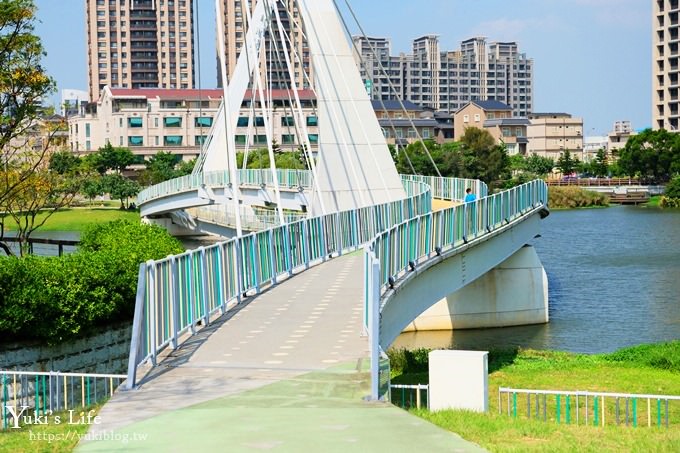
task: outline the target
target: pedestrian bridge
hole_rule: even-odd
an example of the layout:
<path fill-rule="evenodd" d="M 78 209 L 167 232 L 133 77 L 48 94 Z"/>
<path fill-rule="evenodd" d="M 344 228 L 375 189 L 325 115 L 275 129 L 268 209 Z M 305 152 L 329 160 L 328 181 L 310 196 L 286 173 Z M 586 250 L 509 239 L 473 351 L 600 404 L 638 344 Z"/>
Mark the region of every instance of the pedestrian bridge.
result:
<path fill-rule="evenodd" d="M 421 314 L 441 301 L 439 311 L 429 317 L 454 326 L 472 327 L 527 324 L 547 321 L 547 288 L 542 267 L 536 257 L 526 255 L 525 245 L 540 232 L 539 219 L 547 214 L 547 189 L 543 181 L 534 181 L 491 196 L 482 182 L 460 179 L 401 175 L 407 198 L 393 202 L 309 218 L 244 235 L 207 247 L 141 265 L 127 385 L 133 388 L 137 383 L 137 368 L 141 363 L 158 364 L 161 352 L 167 348 L 173 350 L 218 318 L 264 290 L 273 291 L 278 283 L 306 270 L 356 250 L 364 250 L 363 324 L 378 351 L 387 348 L 400 332 L 408 327 L 421 328 L 433 319 L 417 320 Z M 145 205 L 154 204 L 153 212 L 168 212 L 189 193 L 207 185 L 218 192 L 226 181 L 195 175 L 149 189 L 140 195 L 141 212 L 150 212 Z M 467 187 L 472 187 L 480 196 L 476 201 L 432 212 L 432 199 L 461 200 Z M 305 188 L 307 175 L 303 172 L 280 172 L 288 186 Z M 507 301 L 498 295 L 512 291 L 510 299 L 530 300 L 529 304 L 506 306 Z M 250 172 L 248 182 L 267 184 L 265 173 Z M 374 310 L 380 325 L 371 326 L 371 314 Z M 528 287 L 534 288 L 533 293 L 521 292 Z M 496 307 L 498 313 L 492 313 L 490 306 Z"/>

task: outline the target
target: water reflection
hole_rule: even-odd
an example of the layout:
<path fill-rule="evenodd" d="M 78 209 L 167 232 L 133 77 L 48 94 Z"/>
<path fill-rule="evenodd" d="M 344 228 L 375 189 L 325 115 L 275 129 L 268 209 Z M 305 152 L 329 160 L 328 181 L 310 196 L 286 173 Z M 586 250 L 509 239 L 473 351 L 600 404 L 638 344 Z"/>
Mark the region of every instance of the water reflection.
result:
<path fill-rule="evenodd" d="M 402 334 L 394 344 L 399 347 L 446 347 L 480 349 L 508 346 L 518 346 L 542 349 L 555 349 L 590 353 L 611 351 L 636 344 L 680 339 L 680 210 L 663 210 L 635 207 L 614 207 L 609 209 L 554 211 L 542 224 L 542 236 L 534 244 L 548 274 L 550 290 L 550 324 L 544 325 L 448 332 L 423 332 Z"/>

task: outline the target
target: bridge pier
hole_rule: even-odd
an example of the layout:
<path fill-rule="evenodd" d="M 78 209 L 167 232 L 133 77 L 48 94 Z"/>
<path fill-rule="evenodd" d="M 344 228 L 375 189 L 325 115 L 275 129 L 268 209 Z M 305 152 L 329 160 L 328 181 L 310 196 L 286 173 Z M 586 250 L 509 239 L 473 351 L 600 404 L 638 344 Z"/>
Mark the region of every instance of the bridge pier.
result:
<path fill-rule="evenodd" d="M 548 305 L 548 287 L 547 276 L 540 260 L 532 246 L 526 245 L 503 262 L 480 277 L 440 301 L 425 311 L 408 326 L 404 331 L 469 329 L 513 326 L 545 323 L 549 322 Z"/>

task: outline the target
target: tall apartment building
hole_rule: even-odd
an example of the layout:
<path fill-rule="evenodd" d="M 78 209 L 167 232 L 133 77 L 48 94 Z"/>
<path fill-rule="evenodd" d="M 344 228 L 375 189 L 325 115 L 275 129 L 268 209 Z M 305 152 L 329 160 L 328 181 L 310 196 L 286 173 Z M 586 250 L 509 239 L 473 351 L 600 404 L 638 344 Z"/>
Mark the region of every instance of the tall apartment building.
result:
<path fill-rule="evenodd" d="M 105 86 L 134 89 L 149 88 L 189 89 L 194 87 L 193 0 L 86 0 L 86 25 L 88 41 L 88 89 L 90 100 L 96 100 Z"/>
<path fill-rule="evenodd" d="M 680 28 L 679 24 L 680 4 L 679 0 L 652 0 L 653 15 L 652 34 L 652 123 L 654 130 L 663 128 L 672 131 L 677 131 L 680 114 L 680 100 L 679 96 L 680 82 L 680 68 L 679 63 L 680 51 L 679 46 Z"/>
<path fill-rule="evenodd" d="M 286 44 L 289 59 L 294 68 L 294 78 L 298 89 L 305 89 L 311 87 L 313 78 L 308 46 L 303 36 L 302 20 L 295 0 L 281 0 L 277 3 L 282 27 L 287 37 Z M 225 61 L 228 78 L 232 75 L 245 40 L 246 32 L 248 28 L 246 2 L 242 0 L 221 0 L 218 15 L 223 18 L 225 50 Z M 265 34 L 264 54 L 260 60 L 260 73 L 265 74 L 273 89 L 283 89 L 290 88 L 290 79 L 278 26 L 274 22 Z M 217 55 L 217 85 L 222 86 L 221 66 L 219 55 Z M 251 14 L 255 7 L 256 1 L 251 1 Z"/>
<path fill-rule="evenodd" d="M 395 91 L 403 98 L 425 107 L 454 112 L 473 100 L 497 100 L 511 106 L 513 116 L 527 116 L 533 109 L 533 60 L 520 53 L 516 42 L 492 42 L 487 45 L 486 38 L 476 37 L 463 41 L 459 50 L 441 51 L 437 35 L 427 35 L 414 40 L 411 53 L 392 57 L 390 42 L 385 38 L 355 36 L 353 40 L 357 51 L 355 55 L 361 73 L 374 99 L 396 100 Z M 395 90 L 390 90 L 388 76 Z M 387 78 L 380 69 L 381 65 L 387 73 Z"/>

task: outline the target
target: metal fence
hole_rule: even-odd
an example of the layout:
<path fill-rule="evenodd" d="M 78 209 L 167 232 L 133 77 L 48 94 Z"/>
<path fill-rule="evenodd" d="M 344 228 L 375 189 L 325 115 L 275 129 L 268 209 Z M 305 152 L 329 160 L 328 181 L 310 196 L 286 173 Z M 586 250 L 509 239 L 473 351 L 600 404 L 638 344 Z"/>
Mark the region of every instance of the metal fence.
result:
<path fill-rule="evenodd" d="M 2 429 L 6 429 L 15 425 L 21 412 L 28 416 L 45 416 L 53 413 L 80 408 L 85 408 L 103 401 L 111 397 L 116 389 L 126 377 L 125 375 L 109 374 L 77 373 L 10 371 L 0 370 L 0 398 L 2 402 L 2 407 L 0 413 L 2 417 Z"/>
<path fill-rule="evenodd" d="M 518 389 L 499 387 L 498 404 L 499 415 L 506 408 L 508 416 L 547 421 L 553 421 L 558 424 L 581 424 L 599 426 L 614 425 L 660 427 L 667 427 L 680 425 L 680 396 L 579 391 L 541 390 Z M 671 417 L 671 402 L 674 402 L 675 412 Z"/>
<path fill-rule="evenodd" d="M 415 408 L 419 409 L 422 407 L 429 408 L 429 385 L 425 384 L 406 385 L 400 384 L 390 384 L 390 401 L 394 404 L 404 409 Z"/>

